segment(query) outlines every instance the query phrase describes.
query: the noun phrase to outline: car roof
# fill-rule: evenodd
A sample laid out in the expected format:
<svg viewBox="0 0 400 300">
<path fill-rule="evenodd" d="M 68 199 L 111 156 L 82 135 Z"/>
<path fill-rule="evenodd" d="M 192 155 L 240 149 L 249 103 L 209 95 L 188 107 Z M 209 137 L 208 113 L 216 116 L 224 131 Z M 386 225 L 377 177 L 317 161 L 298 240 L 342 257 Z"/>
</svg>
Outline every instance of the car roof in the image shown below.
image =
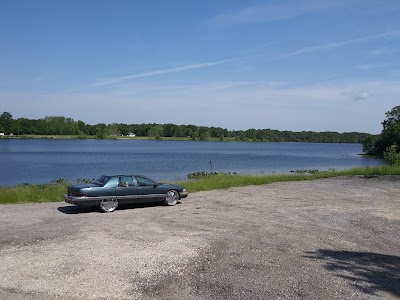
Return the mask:
<svg viewBox="0 0 400 300">
<path fill-rule="evenodd" d="M 116 175 L 103 175 L 101 176 L 110 177 L 120 177 L 127 176 L 125 177 L 132 176 L 139 176 L 149 178 L 149 177 L 144 175 L 138 174 L 118 174 Z"/>
</svg>

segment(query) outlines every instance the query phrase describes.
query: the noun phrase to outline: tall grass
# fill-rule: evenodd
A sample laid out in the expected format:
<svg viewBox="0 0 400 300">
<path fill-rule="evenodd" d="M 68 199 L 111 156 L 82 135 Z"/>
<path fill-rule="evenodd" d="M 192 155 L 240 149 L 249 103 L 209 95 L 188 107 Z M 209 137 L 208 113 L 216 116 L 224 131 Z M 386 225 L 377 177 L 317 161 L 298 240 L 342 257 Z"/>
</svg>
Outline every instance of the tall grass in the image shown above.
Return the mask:
<svg viewBox="0 0 400 300">
<path fill-rule="evenodd" d="M 197 179 L 178 182 L 178 184 L 183 185 L 190 192 L 204 191 L 218 189 L 226 189 L 232 187 L 237 187 L 253 185 L 261 185 L 275 182 L 292 181 L 311 180 L 341 176 L 354 176 L 358 175 L 367 176 L 400 175 L 400 166 L 380 166 L 378 167 L 373 167 L 355 168 L 346 170 L 338 171 L 333 170 L 312 172 L 312 174 L 302 173 L 279 174 L 263 175 L 240 175 L 227 173 L 207 175 Z M 11 187 L 0 187 L 0 204 L 32 203 L 41 202 L 56 202 L 63 201 L 63 195 L 66 191 L 67 183 L 61 180 L 57 183 L 38 185 L 19 185 Z"/>
<path fill-rule="evenodd" d="M 63 194 L 66 193 L 66 184 L 47 184 L 43 185 L 21 185 L 10 187 L 0 187 L 0 204 L 30 203 L 43 202 L 54 202 L 63 201 Z"/>
</svg>

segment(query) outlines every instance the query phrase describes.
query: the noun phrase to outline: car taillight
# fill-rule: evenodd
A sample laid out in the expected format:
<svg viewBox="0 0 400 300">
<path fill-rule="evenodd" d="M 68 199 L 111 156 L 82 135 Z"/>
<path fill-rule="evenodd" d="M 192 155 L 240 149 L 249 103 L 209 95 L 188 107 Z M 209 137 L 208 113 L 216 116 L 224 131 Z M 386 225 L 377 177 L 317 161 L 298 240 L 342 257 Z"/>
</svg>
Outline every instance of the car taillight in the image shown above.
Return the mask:
<svg viewBox="0 0 400 300">
<path fill-rule="evenodd" d="M 75 193 L 76 197 L 84 197 L 88 196 L 84 193 L 76 193 L 76 195 Z"/>
</svg>

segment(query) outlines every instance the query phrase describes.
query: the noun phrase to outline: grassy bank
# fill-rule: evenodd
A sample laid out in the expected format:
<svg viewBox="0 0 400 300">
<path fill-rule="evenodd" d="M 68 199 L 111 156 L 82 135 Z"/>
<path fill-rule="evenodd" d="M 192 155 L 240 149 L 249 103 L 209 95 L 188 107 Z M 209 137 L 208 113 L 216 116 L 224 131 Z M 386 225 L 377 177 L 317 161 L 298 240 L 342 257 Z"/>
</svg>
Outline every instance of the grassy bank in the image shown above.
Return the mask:
<svg viewBox="0 0 400 300">
<path fill-rule="evenodd" d="M 194 192 L 245 186 L 266 184 L 275 182 L 294 181 L 311 180 L 341 176 L 355 176 L 359 175 L 363 176 L 400 175 L 400 166 L 382 166 L 376 167 L 355 168 L 341 171 L 330 170 L 330 171 L 314 171 L 309 174 L 309 172 L 298 172 L 287 174 L 253 175 L 221 174 L 203 176 L 199 179 L 189 180 L 178 182 L 178 184 L 185 186 L 189 192 Z M 21 185 L 10 187 L 0 187 L 0 204 L 48 202 L 54 202 L 63 201 L 63 195 L 66 191 L 67 184 L 63 183 L 55 184 L 35 185 Z"/>
<path fill-rule="evenodd" d="M 312 174 L 306 173 L 277 174 L 261 175 L 231 175 L 227 174 L 207 176 L 197 180 L 193 180 L 178 182 L 187 188 L 191 192 L 204 191 L 216 189 L 224 189 L 232 187 L 239 187 L 243 186 L 267 184 L 277 182 L 311 180 L 341 176 L 363 176 L 400 175 L 400 166 L 382 166 L 378 167 L 371 167 L 355 168 L 339 171 L 332 170 L 328 171 L 322 171 L 312 172 Z"/>
</svg>

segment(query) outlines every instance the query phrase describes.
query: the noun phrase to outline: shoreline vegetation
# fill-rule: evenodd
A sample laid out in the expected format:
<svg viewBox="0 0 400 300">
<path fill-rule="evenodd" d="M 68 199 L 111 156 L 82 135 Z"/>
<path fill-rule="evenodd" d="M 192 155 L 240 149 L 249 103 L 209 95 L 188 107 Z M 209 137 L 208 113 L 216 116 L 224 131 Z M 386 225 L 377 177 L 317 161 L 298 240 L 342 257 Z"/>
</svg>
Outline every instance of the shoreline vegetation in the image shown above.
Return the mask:
<svg viewBox="0 0 400 300">
<path fill-rule="evenodd" d="M 377 167 L 365 167 L 348 169 L 339 171 L 332 169 L 326 171 L 312 170 L 297 170 L 287 174 L 266 174 L 258 175 L 229 173 L 205 172 L 198 172 L 189 174 L 187 180 L 175 182 L 185 187 L 191 193 L 195 192 L 246 186 L 267 184 L 277 182 L 282 182 L 312 180 L 342 176 L 353 176 L 376 177 L 387 175 L 400 175 L 400 166 L 385 165 Z M 7 187 L 5 186 L 0 186 L 0 204 L 20 204 L 27 203 L 58 202 L 63 201 L 63 195 L 66 191 L 67 186 L 71 184 L 75 184 L 62 179 L 59 179 L 47 184 L 36 185 L 32 184 L 24 184 Z M 88 180 L 78 179 L 77 182 L 85 182 Z"/>
</svg>

